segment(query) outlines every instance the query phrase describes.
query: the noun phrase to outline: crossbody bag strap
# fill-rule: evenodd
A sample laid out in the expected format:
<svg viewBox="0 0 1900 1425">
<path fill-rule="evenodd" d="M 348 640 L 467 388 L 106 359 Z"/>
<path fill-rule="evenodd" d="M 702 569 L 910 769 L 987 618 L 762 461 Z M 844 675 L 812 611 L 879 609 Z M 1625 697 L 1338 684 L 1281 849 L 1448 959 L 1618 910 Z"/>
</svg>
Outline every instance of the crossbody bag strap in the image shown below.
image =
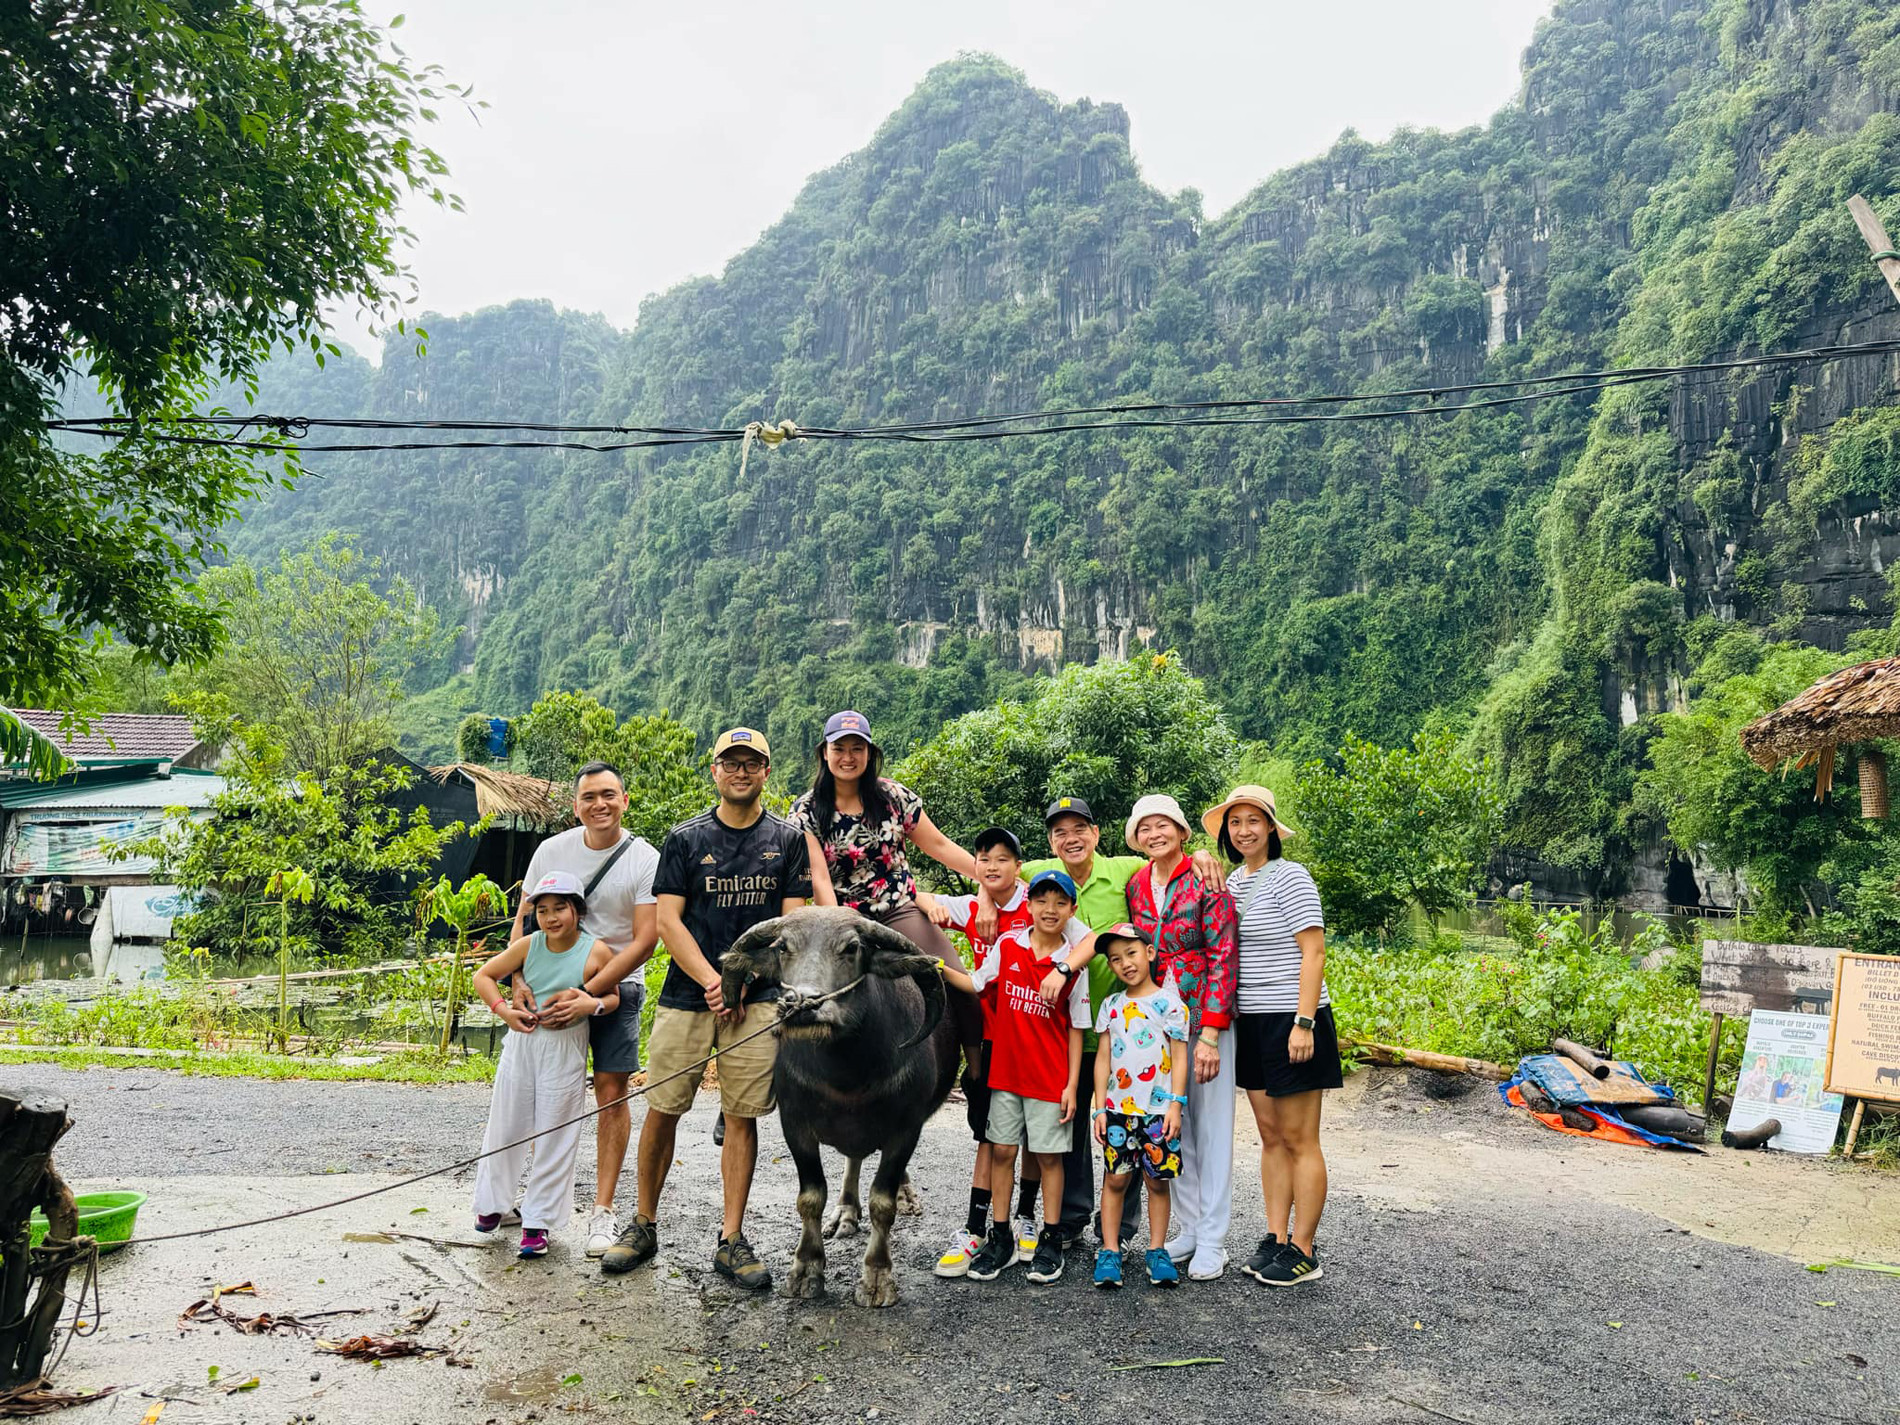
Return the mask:
<svg viewBox="0 0 1900 1425">
<path fill-rule="evenodd" d="M 636 838 L 629 832 L 623 838 L 615 850 L 597 869 L 584 888 L 583 897 L 591 897 L 595 890 L 613 866 L 630 848 Z"/>
<path fill-rule="evenodd" d="M 1241 908 L 1236 920 L 1236 926 L 1250 912 L 1254 909 L 1269 882 L 1277 878 L 1278 871 L 1285 864 L 1282 858 L 1267 863 L 1258 874 L 1249 892 L 1245 905 Z"/>
</svg>

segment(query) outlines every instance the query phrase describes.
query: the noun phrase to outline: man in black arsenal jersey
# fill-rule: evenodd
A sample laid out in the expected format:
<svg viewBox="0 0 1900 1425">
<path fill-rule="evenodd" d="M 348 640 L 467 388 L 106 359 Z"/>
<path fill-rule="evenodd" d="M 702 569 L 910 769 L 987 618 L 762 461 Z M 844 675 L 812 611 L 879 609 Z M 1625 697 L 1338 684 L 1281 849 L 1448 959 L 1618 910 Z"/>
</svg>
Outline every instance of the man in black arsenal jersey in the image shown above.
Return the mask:
<svg viewBox="0 0 1900 1425">
<path fill-rule="evenodd" d="M 727 730 L 715 743 L 711 774 L 720 797 L 716 807 L 671 829 L 664 843 L 654 881 L 660 937 L 672 960 L 658 999 L 649 1045 L 647 1110 L 638 1151 L 638 1207 L 632 1223 L 603 1259 L 603 1272 L 622 1273 L 655 1255 L 659 1243 L 656 1224 L 659 1198 L 674 1155 L 678 1120 L 692 1107 L 702 1075 L 682 1070 L 717 1050 L 719 1090 L 726 1126 L 721 1155 L 724 1216 L 713 1265 L 717 1273 L 749 1289 L 769 1288 L 771 1276 L 742 1234 L 743 1219 L 757 1157 L 757 1119 L 774 1108 L 772 1082 L 777 1039 L 756 1032 L 773 1019 L 776 987 L 765 987 L 747 1004 L 728 1005 L 722 999 L 719 960 L 737 937 L 756 924 L 794 909 L 810 898 L 811 884 L 805 836 L 760 805 L 770 766 L 769 748 L 763 734 L 744 727 Z"/>
</svg>

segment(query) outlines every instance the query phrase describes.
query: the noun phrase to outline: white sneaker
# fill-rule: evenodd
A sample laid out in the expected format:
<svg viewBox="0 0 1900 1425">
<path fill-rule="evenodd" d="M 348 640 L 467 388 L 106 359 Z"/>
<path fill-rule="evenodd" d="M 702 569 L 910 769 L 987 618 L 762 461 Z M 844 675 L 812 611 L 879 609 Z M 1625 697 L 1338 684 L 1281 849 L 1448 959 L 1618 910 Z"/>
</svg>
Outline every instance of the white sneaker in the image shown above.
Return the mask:
<svg viewBox="0 0 1900 1425">
<path fill-rule="evenodd" d="M 1036 1222 L 1029 1222 L 1018 1220 L 1016 1226 L 1018 1250 L 1021 1260 L 1032 1260 L 1040 1240 L 1040 1224 Z"/>
<path fill-rule="evenodd" d="M 952 1235 L 946 1250 L 939 1258 L 933 1270 L 936 1277 L 955 1278 L 967 1275 L 970 1263 L 981 1248 L 985 1239 L 958 1229 Z"/>
<path fill-rule="evenodd" d="M 1193 1252 L 1190 1259 L 1187 1274 L 1191 1280 L 1208 1281 L 1217 1279 L 1223 1275 L 1227 1262 L 1225 1251 L 1216 1248 L 1202 1246 Z"/>
<path fill-rule="evenodd" d="M 1169 1237 L 1165 1243 L 1165 1248 L 1170 1258 L 1177 1266 L 1187 1263 L 1196 1255 L 1198 1245 L 1192 1240 L 1179 1237 Z M 1128 1225 L 1124 1223 L 1124 1235 Z"/>
<path fill-rule="evenodd" d="M 613 1246 L 618 1234 L 617 1220 L 611 1209 L 596 1206 L 588 1217 L 585 1255 L 589 1258 L 600 1258 Z"/>
</svg>

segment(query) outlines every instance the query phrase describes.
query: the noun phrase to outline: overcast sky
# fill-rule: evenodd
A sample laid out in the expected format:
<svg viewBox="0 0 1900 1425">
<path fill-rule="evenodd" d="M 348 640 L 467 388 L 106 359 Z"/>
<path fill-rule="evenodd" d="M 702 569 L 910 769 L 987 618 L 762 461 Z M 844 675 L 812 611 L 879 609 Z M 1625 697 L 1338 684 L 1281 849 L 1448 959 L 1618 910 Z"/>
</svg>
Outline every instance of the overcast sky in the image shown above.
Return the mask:
<svg viewBox="0 0 1900 1425">
<path fill-rule="evenodd" d="M 410 255 L 423 308 L 454 314 L 520 297 L 542 297 L 632 326 L 642 298 L 690 276 L 717 272 L 784 212 L 807 177 L 861 147 L 932 66 L 968 49 L 994 52 L 1065 102 L 1084 97 L 1125 105 L 1134 151 L 1148 180 L 1166 191 L 1199 188 L 1213 217 L 1278 169 L 1318 153 L 1349 126 L 1378 139 L 1400 126 L 1455 128 L 1482 121 L 1515 95 L 1519 58 L 1549 0 L 1246 0 L 1223 4 L 1148 0 L 853 0 L 835 5 L 584 0 L 369 0 L 375 16 L 407 15 L 397 38 L 413 59 L 437 62 L 489 103 L 479 114 L 446 110 L 429 139 L 448 159 L 465 214 L 420 207 L 406 214 L 419 242 Z M 375 345 L 350 313 L 335 314 L 339 335 L 366 353 Z"/>
</svg>

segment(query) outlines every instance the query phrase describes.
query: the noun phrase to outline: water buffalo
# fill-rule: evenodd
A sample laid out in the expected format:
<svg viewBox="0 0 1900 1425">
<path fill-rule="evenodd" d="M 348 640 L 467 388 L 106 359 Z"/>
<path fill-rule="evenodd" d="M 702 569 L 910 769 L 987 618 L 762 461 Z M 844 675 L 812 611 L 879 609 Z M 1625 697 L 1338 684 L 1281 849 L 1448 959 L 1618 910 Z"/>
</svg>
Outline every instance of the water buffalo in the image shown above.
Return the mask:
<svg viewBox="0 0 1900 1425">
<path fill-rule="evenodd" d="M 721 961 L 726 1002 L 737 1003 L 743 986 L 755 982 L 779 984 L 788 1002 L 773 1078 L 782 1128 L 799 1173 L 798 1205 L 803 1230 L 786 1287 L 792 1297 L 816 1297 L 824 1292 L 824 1238 L 821 1225 L 828 1190 L 819 1151 L 821 1142 L 850 1159 L 845 1205 L 854 1221 L 858 1162 L 875 1152 L 880 1156 L 868 1199 L 872 1229 L 855 1298 L 859 1305 L 889 1307 L 898 1296 L 891 1268 L 890 1233 L 906 1168 L 928 1118 L 945 1099 L 958 1072 L 959 1046 L 955 1021 L 944 1014 L 945 988 L 935 964 L 900 934 L 849 909 L 808 907 L 754 926 L 734 942 Z M 861 981 L 835 999 L 800 1008 L 800 1001 L 844 988 Z"/>
</svg>

